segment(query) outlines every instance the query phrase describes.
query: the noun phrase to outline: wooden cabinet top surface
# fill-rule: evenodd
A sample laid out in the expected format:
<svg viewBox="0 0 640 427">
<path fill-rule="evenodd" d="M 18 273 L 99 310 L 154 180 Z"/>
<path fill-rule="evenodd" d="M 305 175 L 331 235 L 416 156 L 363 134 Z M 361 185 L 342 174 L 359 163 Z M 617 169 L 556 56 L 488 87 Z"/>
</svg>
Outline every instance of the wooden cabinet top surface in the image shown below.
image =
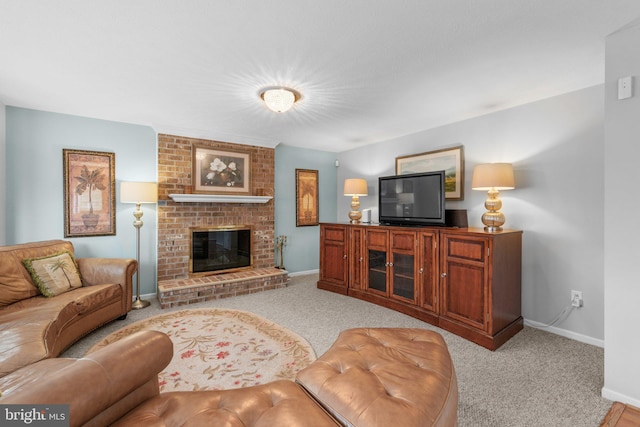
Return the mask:
<svg viewBox="0 0 640 427">
<path fill-rule="evenodd" d="M 347 222 L 323 222 L 319 225 L 339 225 L 355 227 L 376 228 L 383 228 L 397 230 L 414 230 L 437 231 L 449 233 L 470 234 L 489 236 L 498 236 L 502 234 L 509 234 L 518 233 L 523 234 L 522 230 L 507 229 L 497 232 L 490 232 L 486 231 L 482 228 L 476 228 L 472 227 L 466 228 L 439 226 L 412 226 L 392 225 L 373 223 L 360 223 L 354 224 Z"/>
</svg>

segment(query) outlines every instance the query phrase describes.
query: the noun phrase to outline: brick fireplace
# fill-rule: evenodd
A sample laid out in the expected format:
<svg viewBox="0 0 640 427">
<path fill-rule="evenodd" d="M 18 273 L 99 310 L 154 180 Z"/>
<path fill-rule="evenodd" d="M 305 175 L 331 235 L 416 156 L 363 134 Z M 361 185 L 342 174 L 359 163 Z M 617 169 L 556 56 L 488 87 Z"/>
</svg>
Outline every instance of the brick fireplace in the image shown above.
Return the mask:
<svg viewBox="0 0 640 427">
<path fill-rule="evenodd" d="M 253 233 L 252 250 L 254 272 L 248 275 L 252 277 L 260 276 L 263 271 L 265 277 L 273 277 L 274 271 L 274 200 L 265 203 L 212 203 L 208 202 L 184 203 L 173 201 L 168 195 L 190 193 L 192 186 L 192 145 L 204 146 L 219 150 L 250 152 L 251 164 L 251 186 L 253 195 L 272 196 L 274 192 L 274 178 L 275 150 L 270 148 L 243 145 L 171 135 L 159 134 L 158 139 L 158 265 L 159 297 L 161 286 L 179 282 L 192 289 L 195 282 L 189 282 L 190 230 L 194 228 L 246 225 L 250 225 Z M 229 276 L 230 282 L 237 282 L 237 277 Z M 218 286 L 223 278 L 218 277 L 215 281 Z M 207 298 L 203 291 L 203 300 L 217 297 Z M 255 287 L 251 284 L 251 288 L 255 292 Z"/>
</svg>

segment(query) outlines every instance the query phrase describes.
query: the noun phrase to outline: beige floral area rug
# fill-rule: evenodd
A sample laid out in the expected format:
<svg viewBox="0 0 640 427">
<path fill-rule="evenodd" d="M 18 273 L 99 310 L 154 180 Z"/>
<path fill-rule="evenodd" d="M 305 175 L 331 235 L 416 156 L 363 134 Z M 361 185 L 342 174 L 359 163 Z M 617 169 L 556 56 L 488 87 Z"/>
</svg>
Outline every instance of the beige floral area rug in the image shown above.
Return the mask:
<svg viewBox="0 0 640 427">
<path fill-rule="evenodd" d="M 157 330 L 165 333 L 173 340 L 174 350 L 173 360 L 159 376 L 160 392 L 177 391 L 229 389 L 262 384 L 278 379 L 294 379 L 297 372 L 316 359 L 315 353 L 308 342 L 296 334 L 266 319 L 246 311 L 210 308 L 206 309 L 188 309 L 156 316 L 139 321 L 109 335 L 90 349 L 87 354 L 140 330 Z"/>
</svg>

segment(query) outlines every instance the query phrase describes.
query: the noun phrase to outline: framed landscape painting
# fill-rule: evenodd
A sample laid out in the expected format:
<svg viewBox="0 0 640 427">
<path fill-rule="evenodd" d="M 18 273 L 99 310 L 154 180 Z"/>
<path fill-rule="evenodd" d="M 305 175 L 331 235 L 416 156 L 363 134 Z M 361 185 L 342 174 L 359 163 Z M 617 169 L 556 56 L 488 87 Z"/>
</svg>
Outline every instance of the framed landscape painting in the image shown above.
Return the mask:
<svg viewBox="0 0 640 427">
<path fill-rule="evenodd" d="M 319 224 L 318 183 L 318 170 L 296 169 L 296 226 L 314 226 Z"/>
<path fill-rule="evenodd" d="M 64 209 L 64 237 L 82 237 L 116 235 L 115 210 L 115 153 L 67 149 L 63 149 Z"/>
<path fill-rule="evenodd" d="M 251 195 L 251 154 L 246 152 L 226 151 L 210 147 L 193 145 L 192 150 L 192 186 L 193 193 Z"/>
<path fill-rule="evenodd" d="M 463 146 L 456 146 L 456 147 L 427 152 L 413 155 L 398 157 L 396 159 L 396 174 L 399 175 L 423 172 L 428 172 L 441 170 L 445 171 L 445 193 L 446 200 L 464 200 L 464 157 Z"/>
</svg>

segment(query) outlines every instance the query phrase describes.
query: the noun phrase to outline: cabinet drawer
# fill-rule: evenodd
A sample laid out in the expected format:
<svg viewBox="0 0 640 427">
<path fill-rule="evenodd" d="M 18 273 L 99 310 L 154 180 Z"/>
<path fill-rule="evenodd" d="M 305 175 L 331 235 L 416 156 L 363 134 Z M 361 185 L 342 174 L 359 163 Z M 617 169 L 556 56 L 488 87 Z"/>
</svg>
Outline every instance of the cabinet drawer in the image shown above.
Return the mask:
<svg viewBox="0 0 640 427">
<path fill-rule="evenodd" d="M 346 227 L 324 227 L 324 235 L 323 237 L 325 241 L 329 241 L 344 242 L 346 241 Z"/>
<path fill-rule="evenodd" d="M 460 239 L 449 237 L 447 244 L 447 257 L 454 257 L 471 261 L 483 262 L 485 258 L 485 253 L 487 245 L 485 239 L 468 239 L 470 238 Z"/>
<path fill-rule="evenodd" d="M 368 245 L 374 247 L 379 247 L 386 248 L 388 236 L 388 232 L 383 230 L 367 230 L 367 235 Z"/>
<path fill-rule="evenodd" d="M 392 243 L 391 247 L 395 250 L 403 250 L 412 252 L 415 250 L 416 240 L 416 233 L 396 232 L 392 232 Z"/>
</svg>

